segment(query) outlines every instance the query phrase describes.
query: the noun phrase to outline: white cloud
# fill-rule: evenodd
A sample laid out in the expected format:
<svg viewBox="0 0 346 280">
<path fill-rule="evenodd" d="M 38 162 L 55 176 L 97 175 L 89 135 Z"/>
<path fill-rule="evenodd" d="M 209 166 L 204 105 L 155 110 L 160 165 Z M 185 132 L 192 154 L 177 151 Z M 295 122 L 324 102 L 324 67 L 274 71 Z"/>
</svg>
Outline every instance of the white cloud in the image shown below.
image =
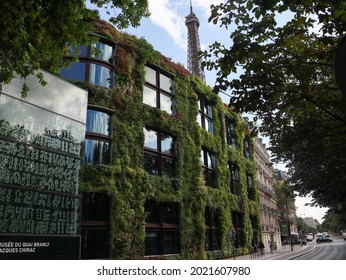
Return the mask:
<svg viewBox="0 0 346 280">
<path fill-rule="evenodd" d="M 182 48 L 186 50 L 186 38 L 185 17 L 179 14 L 178 11 L 179 1 L 175 2 L 167 0 L 159 0 L 161 1 L 153 0 L 149 0 L 149 10 L 151 14 L 150 18 L 153 23 L 158 26 L 165 30 L 168 34 L 168 35 L 172 37 L 175 43 Z"/>
<path fill-rule="evenodd" d="M 173 39 L 176 45 L 185 50 L 186 50 L 187 46 L 187 32 L 185 24 L 185 18 L 189 13 L 190 1 L 186 0 L 171 1 L 167 0 L 149 0 L 149 10 L 151 14 L 150 18 L 153 23 L 161 28 L 167 32 L 169 36 Z M 200 20 L 202 19 L 206 21 L 210 14 L 210 6 L 213 4 L 218 4 L 224 1 L 222 0 L 193 0 L 192 3 L 193 7 L 193 11 L 196 13 Z"/>
</svg>

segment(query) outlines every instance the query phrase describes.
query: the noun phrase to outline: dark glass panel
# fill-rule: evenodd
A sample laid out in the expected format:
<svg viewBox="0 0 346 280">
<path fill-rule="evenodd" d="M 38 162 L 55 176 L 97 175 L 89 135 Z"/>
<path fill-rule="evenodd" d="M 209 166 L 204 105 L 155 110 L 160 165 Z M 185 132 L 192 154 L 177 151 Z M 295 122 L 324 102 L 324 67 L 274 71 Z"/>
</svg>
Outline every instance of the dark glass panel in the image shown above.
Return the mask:
<svg viewBox="0 0 346 280">
<path fill-rule="evenodd" d="M 85 63 L 71 62 L 69 68 L 62 68 L 60 71 L 60 76 L 67 79 L 75 81 L 85 81 L 86 65 Z"/>
<path fill-rule="evenodd" d="M 160 209 L 158 204 L 154 201 L 147 201 L 145 205 L 145 211 L 147 214 L 146 219 L 146 223 L 156 224 L 160 224 Z"/>
<path fill-rule="evenodd" d="M 210 232 L 208 229 L 206 232 L 205 246 L 205 250 L 207 251 L 211 251 L 211 246 L 210 239 L 211 237 Z"/>
<path fill-rule="evenodd" d="M 160 249 L 160 231 L 148 230 L 145 235 L 145 255 L 159 255 L 161 254 Z"/>
<path fill-rule="evenodd" d="M 175 177 L 175 160 L 171 158 L 167 158 L 163 157 L 161 159 L 161 171 L 162 175 L 165 175 L 171 178 Z"/>
<path fill-rule="evenodd" d="M 101 259 L 108 258 L 109 256 L 109 237 L 108 230 L 106 229 L 102 230 L 98 229 L 82 229 L 82 233 L 81 256 L 82 259 Z"/>
<path fill-rule="evenodd" d="M 144 154 L 144 167 L 145 171 L 149 173 L 151 175 L 157 176 L 159 175 L 158 164 L 158 156 L 153 154 L 145 153 Z"/>
<path fill-rule="evenodd" d="M 90 132 L 111 136 L 111 117 L 109 114 L 102 112 L 89 109 L 88 108 L 87 113 L 87 119 L 86 124 L 87 128 L 87 132 Z"/>
<path fill-rule="evenodd" d="M 109 164 L 110 162 L 110 143 L 99 140 L 86 139 L 85 144 L 85 164 L 95 164 L 93 165 L 100 164 Z"/>
<path fill-rule="evenodd" d="M 175 254 L 180 253 L 180 236 L 179 231 L 165 231 L 164 234 L 164 254 Z"/>
<path fill-rule="evenodd" d="M 220 238 L 220 234 L 218 230 L 216 230 L 212 232 L 213 236 L 213 250 L 220 250 L 221 248 L 220 243 L 221 245 Z"/>
<path fill-rule="evenodd" d="M 179 209 L 178 204 L 174 203 L 165 203 L 163 207 L 163 223 L 166 224 L 174 224 L 179 225 Z"/>
<path fill-rule="evenodd" d="M 88 193 L 84 192 L 82 196 L 82 220 L 85 221 L 108 221 L 109 219 L 109 196 L 105 194 L 101 193 L 94 193 L 92 192 Z"/>
<path fill-rule="evenodd" d="M 208 185 L 212 187 L 216 187 L 216 179 L 215 172 L 211 171 L 207 171 L 208 173 Z"/>
</svg>

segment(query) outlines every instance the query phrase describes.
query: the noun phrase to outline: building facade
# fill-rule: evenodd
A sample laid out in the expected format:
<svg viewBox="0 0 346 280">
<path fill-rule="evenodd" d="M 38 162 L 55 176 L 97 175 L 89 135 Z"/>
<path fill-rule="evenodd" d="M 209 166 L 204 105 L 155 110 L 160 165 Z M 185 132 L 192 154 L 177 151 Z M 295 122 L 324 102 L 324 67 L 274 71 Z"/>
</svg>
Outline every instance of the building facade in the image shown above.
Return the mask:
<svg viewBox="0 0 346 280">
<path fill-rule="evenodd" d="M 259 137 L 255 137 L 254 142 L 254 157 L 256 168 L 256 176 L 257 184 L 259 188 L 260 198 L 261 221 L 262 233 L 262 241 L 266 248 L 270 248 L 271 244 L 273 245 L 273 249 L 276 248 L 282 248 L 281 243 L 280 229 L 279 218 L 279 212 L 277 206 L 277 199 L 276 195 L 275 190 L 277 183 L 275 176 L 275 172 L 272 164 L 270 160 L 270 156 L 266 149 L 265 145 Z"/>
<path fill-rule="evenodd" d="M 260 237 L 259 194 L 255 178 L 256 172 L 253 156 L 253 141 L 246 123 L 235 113 L 199 78 L 193 75 L 182 66 L 173 62 L 153 49 L 145 40 L 117 32 L 112 26 L 102 20 L 95 20 L 93 33 L 98 34 L 99 42 L 91 47 L 80 47 L 80 61 L 72 63 L 70 68 L 61 70 L 61 76 L 88 90 L 89 96 L 82 186 L 81 231 L 82 240 L 81 257 L 85 259 L 110 258 L 115 259 L 217 259 L 229 257 L 233 252 L 238 255 L 247 253 L 251 250 L 253 242 Z M 93 47 L 100 51 L 93 52 Z"/>
</svg>

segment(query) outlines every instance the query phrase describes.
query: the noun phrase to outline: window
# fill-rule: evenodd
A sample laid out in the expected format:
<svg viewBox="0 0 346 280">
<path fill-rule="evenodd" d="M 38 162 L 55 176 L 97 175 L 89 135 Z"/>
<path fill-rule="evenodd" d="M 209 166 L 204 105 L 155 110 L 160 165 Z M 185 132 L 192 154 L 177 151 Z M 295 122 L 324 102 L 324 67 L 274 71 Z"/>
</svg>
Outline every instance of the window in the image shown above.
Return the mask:
<svg viewBox="0 0 346 280">
<path fill-rule="evenodd" d="M 245 246 L 244 226 L 244 214 L 236 212 L 232 212 L 232 221 L 234 229 L 236 232 L 235 241 L 234 239 L 234 244 L 236 248 L 241 248 Z"/>
<path fill-rule="evenodd" d="M 202 149 L 201 154 L 201 161 L 204 177 L 207 185 L 211 187 L 216 187 L 216 177 L 215 172 L 216 162 L 216 158 L 215 154 L 205 149 Z"/>
<path fill-rule="evenodd" d="M 82 194 L 82 211 L 81 232 L 82 238 L 81 251 L 81 255 L 82 259 L 95 259 L 108 258 L 109 256 L 108 251 L 109 253 L 109 197 L 107 194 L 90 192 Z"/>
<path fill-rule="evenodd" d="M 232 119 L 228 117 L 227 116 L 225 120 L 226 124 L 226 140 L 227 144 L 231 146 L 231 147 L 235 149 L 236 147 L 236 129 L 235 120 Z"/>
<path fill-rule="evenodd" d="M 211 251 L 220 250 L 221 248 L 221 238 L 220 240 L 221 233 L 219 221 L 218 217 L 218 213 L 219 212 L 211 210 L 208 206 L 205 211 L 206 234 L 205 246 L 205 250 L 207 251 Z"/>
<path fill-rule="evenodd" d="M 255 199 L 255 188 L 254 190 L 252 175 L 250 174 L 246 174 L 247 185 L 248 199 L 253 200 Z"/>
<path fill-rule="evenodd" d="M 229 162 L 229 167 L 231 178 L 230 187 L 232 195 L 233 194 L 240 195 L 240 177 L 239 168 L 237 165 L 230 163 Z"/>
<path fill-rule="evenodd" d="M 104 164 L 111 164 L 111 153 L 112 131 L 112 124 L 111 120 L 112 118 L 111 114 L 107 111 L 107 109 L 95 107 L 96 108 L 91 107 L 87 110 L 86 133 L 84 160 L 85 164 L 91 165 Z M 101 111 L 102 110 L 106 110 L 106 111 Z"/>
<path fill-rule="evenodd" d="M 78 56 L 79 62 L 71 62 L 69 68 L 64 68 L 60 70 L 60 76 L 70 80 L 77 81 L 86 81 L 102 87 L 113 88 L 114 86 L 114 44 L 110 42 L 104 42 L 101 40 L 91 47 L 89 46 L 79 46 L 79 54 Z M 71 54 L 76 52 L 75 50 L 71 49 Z"/>
<path fill-rule="evenodd" d="M 155 255 L 176 254 L 180 253 L 180 226 L 179 203 L 161 203 L 154 201 L 147 201 L 145 205 L 145 210 L 147 214 L 146 220 L 145 231 L 145 255 Z"/>
<path fill-rule="evenodd" d="M 144 169 L 150 174 L 156 176 L 167 176 L 170 178 L 176 177 L 176 172 L 175 143 L 173 138 L 167 134 L 150 129 L 144 127 Z"/>
<path fill-rule="evenodd" d="M 155 69 L 145 65 L 145 73 L 146 71 L 145 80 L 145 84 L 143 90 L 143 103 L 155 108 L 159 108 L 161 110 L 165 111 L 169 114 L 175 114 L 174 101 L 173 80 L 168 74 L 164 73 L 161 69 L 157 68 Z"/>
<path fill-rule="evenodd" d="M 250 161 L 251 157 L 251 150 L 250 141 L 248 136 L 246 136 L 243 143 L 244 147 L 244 154 L 245 158 L 249 159 Z"/>
<path fill-rule="evenodd" d="M 197 117 L 197 121 L 202 128 L 212 134 L 214 134 L 213 118 L 212 107 L 210 104 L 210 102 L 206 100 L 203 96 L 200 96 L 198 103 L 199 112 Z"/>
</svg>

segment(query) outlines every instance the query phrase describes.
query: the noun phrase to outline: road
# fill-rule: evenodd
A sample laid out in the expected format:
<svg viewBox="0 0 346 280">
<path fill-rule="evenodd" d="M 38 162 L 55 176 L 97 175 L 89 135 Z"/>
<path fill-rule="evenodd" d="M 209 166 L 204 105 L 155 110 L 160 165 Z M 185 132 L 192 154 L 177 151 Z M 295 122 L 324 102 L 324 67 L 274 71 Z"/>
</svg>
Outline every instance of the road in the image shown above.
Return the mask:
<svg viewBox="0 0 346 280">
<path fill-rule="evenodd" d="M 346 241 L 345 241 L 340 237 L 332 237 L 333 241 L 334 242 L 328 243 L 323 243 L 317 244 L 314 239 L 314 241 L 311 241 L 316 244 L 316 248 L 312 251 L 302 256 L 295 258 L 297 260 L 346 260 Z"/>
</svg>

